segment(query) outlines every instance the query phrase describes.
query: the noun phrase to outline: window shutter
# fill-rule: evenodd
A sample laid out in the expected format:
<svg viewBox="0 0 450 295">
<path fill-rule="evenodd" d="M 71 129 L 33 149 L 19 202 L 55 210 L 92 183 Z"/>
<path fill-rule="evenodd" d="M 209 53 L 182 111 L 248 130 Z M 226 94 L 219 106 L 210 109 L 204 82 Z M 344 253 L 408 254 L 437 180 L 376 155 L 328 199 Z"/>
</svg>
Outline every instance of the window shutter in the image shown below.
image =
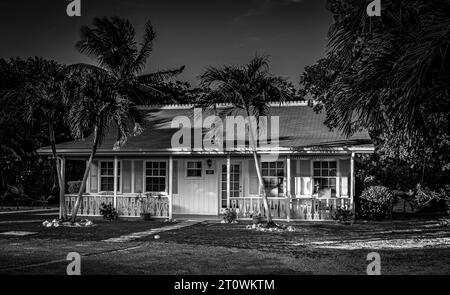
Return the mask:
<svg viewBox="0 0 450 295">
<path fill-rule="evenodd" d="M 295 184 L 296 171 L 296 160 L 292 159 L 291 158 L 290 164 L 291 168 L 290 175 L 290 179 L 286 181 L 290 181 L 291 196 L 292 195 L 296 195 Z M 287 175 L 286 176 L 287 178 Z"/>
<path fill-rule="evenodd" d="M 341 177 L 340 180 L 341 184 L 340 182 L 340 187 L 341 191 L 340 192 L 341 196 L 348 196 L 348 177 Z"/>
<path fill-rule="evenodd" d="M 294 179 L 295 187 L 294 185 L 295 189 L 294 192 L 296 196 L 299 195 L 301 195 L 301 178 L 299 177 L 295 177 Z"/>
<path fill-rule="evenodd" d="M 299 160 L 300 164 L 299 167 L 300 185 L 301 191 L 300 195 L 311 195 L 312 193 L 312 184 L 311 165 L 311 161 L 309 160 Z"/>
<path fill-rule="evenodd" d="M 145 191 L 143 187 L 143 161 L 135 161 L 134 169 L 135 177 L 135 193 L 142 193 Z"/>
<path fill-rule="evenodd" d="M 255 166 L 255 162 L 254 159 L 250 159 L 249 162 L 249 194 L 256 195 L 260 194 L 259 193 L 259 186 L 257 174 Z"/>
<path fill-rule="evenodd" d="M 348 186 L 349 188 L 350 172 L 350 159 L 346 159 L 342 160 L 339 160 L 339 171 L 338 171 L 340 190 L 340 196 L 347 196 L 349 195 Z"/>
<path fill-rule="evenodd" d="M 122 193 L 131 193 L 131 161 L 129 160 L 124 160 L 122 161 L 121 174 L 122 174 L 121 177 L 123 177 L 122 182 Z"/>
<path fill-rule="evenodd" d="M 98 177 L 99 173 L 98 168 L 98 161 L 93 161 L 91 165 L 90 174 L 90 193 L 98 193 Z"/>
<path fill-rule="evenodd" d="M 311 177 L 311 161 L 309 160 L 300 160 L 300 168 L 299 175 L 297 176 L 306 177 Z"/>
</svg>

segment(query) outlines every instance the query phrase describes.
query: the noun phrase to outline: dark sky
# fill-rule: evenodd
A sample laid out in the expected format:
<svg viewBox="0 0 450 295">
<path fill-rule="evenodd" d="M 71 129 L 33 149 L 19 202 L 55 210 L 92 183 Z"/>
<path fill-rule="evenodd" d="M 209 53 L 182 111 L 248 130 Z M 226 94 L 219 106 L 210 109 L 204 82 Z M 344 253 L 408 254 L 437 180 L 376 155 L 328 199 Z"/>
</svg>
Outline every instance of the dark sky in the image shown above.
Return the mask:
<svg viewBox="0 0 450 295">
<path fill-rule="evenodd" d="M 332 18 L 325 8 L 325 0 L 134 0 L 82 0 L 82 17 L 67 17 L 66 6 L 69 2 L 65 0 L 0 0 L 0 54 L 1 58 L 40 56 L 68 64 L 79 62 L 94 62 L 74 50 L 74 44 L 79 38 L 79 28 L 85 24 L 90 24 L 94 16 L 110 16 L 115 15 L 130 19 L 134 25 L 140 39 L 144 23 L 150 18 L 158 35 L 146 71 L 152 71 L 186 64 L 186 70 L 179 78 L 196 84 L 196 78 L 207 65 L 236 64 L 245 63 L 257 53 L 264 53 L 271 56 L 273 73 L 288 78 L 297 85 L 304 66 L 312 64 L 323 55 L 327 32 Z"/>
</svg>

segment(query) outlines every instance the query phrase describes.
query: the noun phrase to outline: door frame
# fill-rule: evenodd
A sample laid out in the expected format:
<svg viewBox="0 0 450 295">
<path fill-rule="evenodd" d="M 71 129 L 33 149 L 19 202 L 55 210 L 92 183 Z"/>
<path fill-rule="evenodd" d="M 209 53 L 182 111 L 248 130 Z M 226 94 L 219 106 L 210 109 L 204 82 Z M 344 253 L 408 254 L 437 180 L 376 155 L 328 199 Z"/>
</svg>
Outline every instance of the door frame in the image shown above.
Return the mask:
<svg viewBox="0 0 450 295">
<path fill-rule="evenodd" d="M 219 165 L 218 170 L 219 170 L 218 177 L 218 212 L 220 216 L 222 209 L 222 169 L 225 164 L 226 167 L 227 163 L 227 159 L 226 159 L 219 161 Z M 234 165 L 238 164 L 240 168 L 239 182 L 240 184 L 240 197 L 244 196 L 244 166 L 244 160 L 242 159 L 231 159 L 230 164 L 231 165 L 235 164 Z"/>
</svg>

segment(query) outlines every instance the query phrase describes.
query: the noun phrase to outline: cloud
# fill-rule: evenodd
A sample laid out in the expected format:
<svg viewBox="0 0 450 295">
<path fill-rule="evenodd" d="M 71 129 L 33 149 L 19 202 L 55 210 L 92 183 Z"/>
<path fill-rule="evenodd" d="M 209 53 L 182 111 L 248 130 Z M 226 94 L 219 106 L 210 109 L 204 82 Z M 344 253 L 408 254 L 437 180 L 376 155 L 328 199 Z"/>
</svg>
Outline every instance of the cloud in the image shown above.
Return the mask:
<svg viewBox="0 0 450 295">
<path fill-rule="evenodd" d="M 232 46 L 233 49 L 239 49 L 260 44 L 263 42 L 263 39 L 257 36 L 252 36 L 245 38 L 242 42 L 235 44 L 237 45 Z"/>
<path fill-rule="evenodd" d="M 278 5 L 288 6 L 294 4 L 299 4 L 305 0 L 258 0 L 253 4 L 256 6 L 251 8 L 244 13 L 232 19 L 230 23 L 232 24 L 239 25 L 245 24 L 247 20 L 253 17 L 263 15 L 265 14 Z"/>
</svg>

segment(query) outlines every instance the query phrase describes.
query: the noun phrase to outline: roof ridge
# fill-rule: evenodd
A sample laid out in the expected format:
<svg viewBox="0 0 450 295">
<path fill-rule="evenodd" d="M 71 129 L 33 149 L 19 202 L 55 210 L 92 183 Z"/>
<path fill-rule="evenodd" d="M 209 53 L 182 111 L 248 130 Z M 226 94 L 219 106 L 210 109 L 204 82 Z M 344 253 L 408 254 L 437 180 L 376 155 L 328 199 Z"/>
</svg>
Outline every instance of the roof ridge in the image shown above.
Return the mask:
<svg viewBox="0 0 450 295">
<path fill-rule="evenodd" d="M 152 105 L 137 105 L 138 109 L 142 110 L 159 109 L 187 109 L 194 108 L 195 104 L 190 103 L 192 104 L 164 104 L 156 105 L 158 104 Z M 296 106 L 306 106 L 308 105 L 308 101 L 290 101 L 286 102 L 271 102 L 269 103 L 270 107 Z M 233 106 L 229 103 L 220 103 L 216 104 L 218 108 L 224 107 L 228 107 Z"/>
</svg>

